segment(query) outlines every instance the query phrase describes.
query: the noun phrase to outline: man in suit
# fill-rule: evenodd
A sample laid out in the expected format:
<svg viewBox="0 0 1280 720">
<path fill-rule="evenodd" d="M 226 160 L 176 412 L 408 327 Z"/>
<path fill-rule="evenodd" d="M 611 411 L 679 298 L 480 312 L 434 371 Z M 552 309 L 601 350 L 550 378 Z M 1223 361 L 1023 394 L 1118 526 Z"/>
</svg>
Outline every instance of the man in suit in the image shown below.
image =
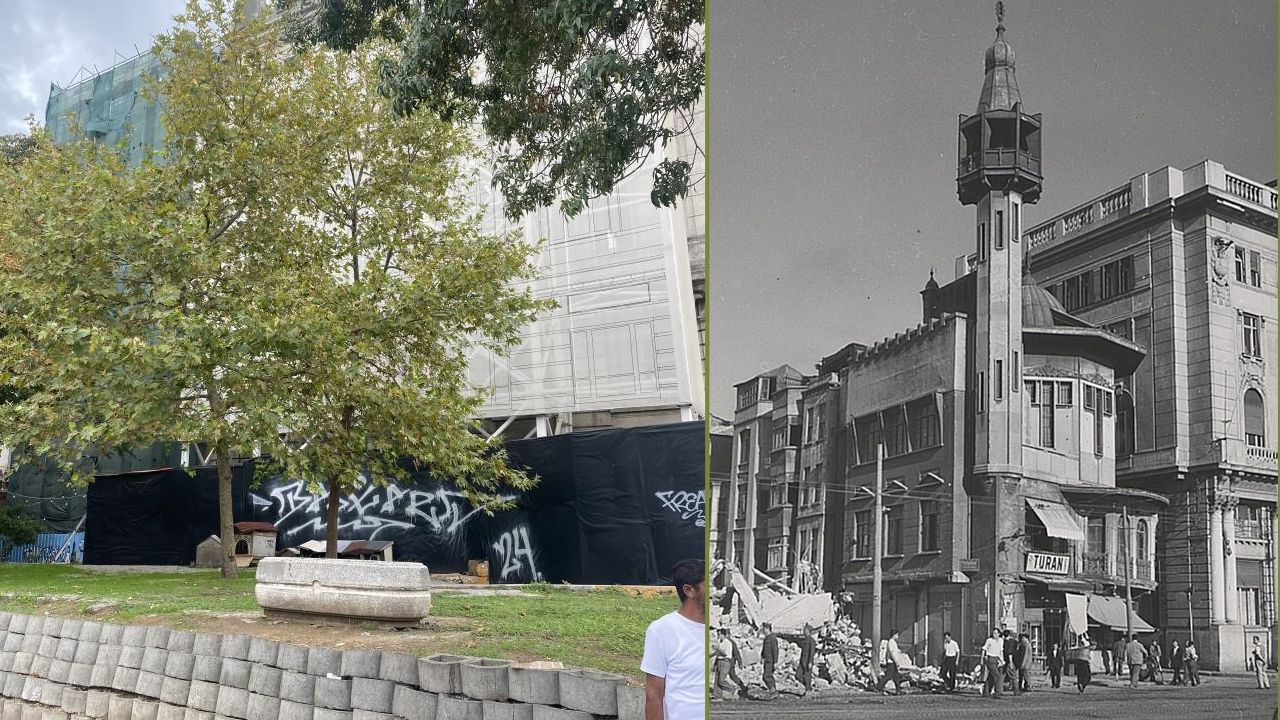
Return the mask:
<svg viewBox="0 0 1280 720">
<path fill-rule="evenodd" d="M 763 667 L 763 682 L 770 693 L 776 692 L 774 674 L 779 654 L 778 637 L 773 631 L 771 623 L 765 622 L 761 627 L 764 634 L 761 656 Z"/>
</svg>

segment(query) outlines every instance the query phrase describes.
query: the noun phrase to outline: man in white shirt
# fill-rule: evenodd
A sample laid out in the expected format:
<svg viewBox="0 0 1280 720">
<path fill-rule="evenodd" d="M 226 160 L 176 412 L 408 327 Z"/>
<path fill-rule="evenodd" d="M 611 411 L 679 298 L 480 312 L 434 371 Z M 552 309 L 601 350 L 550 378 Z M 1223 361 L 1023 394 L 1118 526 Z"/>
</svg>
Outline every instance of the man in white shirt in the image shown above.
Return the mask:
<svg viewBox="0 0 1280 720">
<path fill-rule="evenodd" d="M 886 645 L 886 653 L 882 660 L 884 671 L 877 685 L 877 691 L 883 691 L 887 682 L 893 681 L 895 689 L 895 694 L 902 694 L 905 681 L 899 670 L 904 667 L 910 667 L 910 660 L 901 651 L 897 643 L 899 633 L 895 630 L 891 630 Z"/>
<path fill-rule="evenodd" d="M 941 676 L 946 686 L 948 692 L 955 692 L 956 676 L 960 650 L 959 646 L 952 637 L 950 632 L 943 632 L 943 654 L 941 666 Z"/>
<path fill-rule="evenodd" d="M 651 623 L 646 632 L 644 653 L 640 669 L 646 673 L 645 720 L 705 720 L 706 698 L 705 665 L 706 661 L 705 592 L 706 569 L 703 559 L 678 561 L 672 570 L 672 581 L 681 602 L 681 607 Z"/>
<path fill-rule="evenodd" d="M 982 649 L 982 661 L 986 674 L 982 694 L 986 698 L 993 690 L 995 698 L 1002 697 L 1003 682 L 1004 678 L 1001 669 L 1003 658 L 1004 644 L 999 629 L 994 629 L 989 637 L 985 642 Z"/>
</svg>

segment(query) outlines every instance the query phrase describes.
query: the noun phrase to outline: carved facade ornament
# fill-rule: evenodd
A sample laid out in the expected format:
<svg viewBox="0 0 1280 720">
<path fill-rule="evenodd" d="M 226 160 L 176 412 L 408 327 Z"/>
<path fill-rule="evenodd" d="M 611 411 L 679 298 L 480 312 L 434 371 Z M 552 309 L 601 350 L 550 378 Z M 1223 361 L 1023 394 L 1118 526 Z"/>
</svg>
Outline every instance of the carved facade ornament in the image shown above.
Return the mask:
<svg viewBox="0 0 1280 720">
<path fill-rule="evenodd" d="M 1234 244 L 1234 240 L 1218 236 L 1213 238 L 1212 242 L 1211 273 L 1210 291 L 1211 301 L 1217 304 L 1231 306 L 1231 284 L 1230 280 L 1231 264 L 1230 250 Z"/>
</svg>

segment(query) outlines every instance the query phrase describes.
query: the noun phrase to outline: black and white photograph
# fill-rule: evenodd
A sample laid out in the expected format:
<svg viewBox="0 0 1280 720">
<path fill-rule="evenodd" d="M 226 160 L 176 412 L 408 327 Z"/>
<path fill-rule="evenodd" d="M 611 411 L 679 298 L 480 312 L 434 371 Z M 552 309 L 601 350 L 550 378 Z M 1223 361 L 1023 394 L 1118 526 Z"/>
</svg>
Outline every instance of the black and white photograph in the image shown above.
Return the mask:
<svg viewBox="0 0 1280 720">
<path fill-rule="evenodd" d="M 927 718 L 1034 717 L 1259 719 L 1275 713 L 1277 474 L 1277 6 L 1271 1 L 1204 2 L 730 2 L 709 4 L 708 136 L 716 146 L 709 164 L 710 715 L 728 718 Z"/>
</svg>

